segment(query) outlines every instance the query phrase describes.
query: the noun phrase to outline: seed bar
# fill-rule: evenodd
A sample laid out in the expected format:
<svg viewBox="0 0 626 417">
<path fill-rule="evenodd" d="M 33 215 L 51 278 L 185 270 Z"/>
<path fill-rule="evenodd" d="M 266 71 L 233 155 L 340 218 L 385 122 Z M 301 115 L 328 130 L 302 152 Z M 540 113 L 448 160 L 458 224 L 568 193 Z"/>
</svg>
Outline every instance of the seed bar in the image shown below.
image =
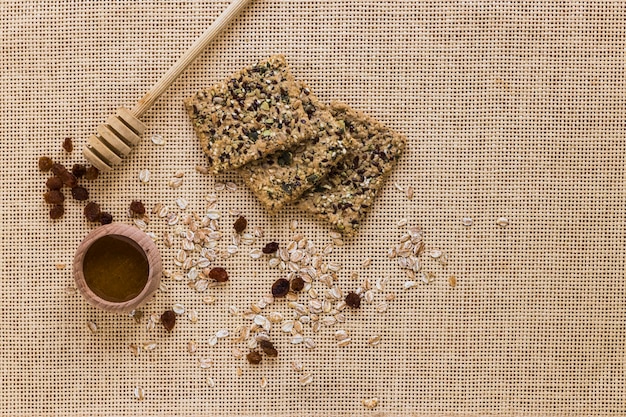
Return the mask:
<svg viewBox="0 0 626 417">
<path fill-rule="evenodd" d="M 374 119 L 339 102 L 334 102 L 329 107 L 330 111 L 340 124 L 343 123 L 348 133 L 359 142 L 360 147 L 358 151 L 349 152 L 347 156 L 332 169 L 330 173 L 311 190 L 304 195 L 297 204 L 303 210 L 313 213 L 316 217 L 331 223 L 338 231 L 347 236 L 352 236 L 357 232 L 363 220 L 373 204 L 375 197 L 382 187 L 386 178 L 404 150 L 406 138 L 390 129 Z"/>
<path fill-rule="evenodd" d="M 260 160 L 249 163 L 239 170 L 245 182 L 271 214 L 278 212 L 284 205 L 295 201 L 307 190 L 311 188 L 323 177 L 340 161 L 345 157 L 348 151 L 358 149 L 359 143 L 346 133 L 344 126 L 336 121 L 323 103 L 319 102 L 307 85 L 301 82 L 297 82 L 300 92 L 299 99 L 306 110 L 310 123 L 315 129 L 316 133 L 314 137 L 295 146 L 275 153 Z"/>
<path fill-rule="evenodd" d="M 185 100 L 185 105 L 203 149 L 208 157 L 209 171 L 215 174 L 240 167 L 249 162 L 299 143 L 314 136 L 316 127 L 311 121 L 306 109 L 298 99 L 300 94 L 283 55 L 275 55 L 252 66 L 243 69 L 224 81 L 197 93 L 192 97 Z"/>
</svg>

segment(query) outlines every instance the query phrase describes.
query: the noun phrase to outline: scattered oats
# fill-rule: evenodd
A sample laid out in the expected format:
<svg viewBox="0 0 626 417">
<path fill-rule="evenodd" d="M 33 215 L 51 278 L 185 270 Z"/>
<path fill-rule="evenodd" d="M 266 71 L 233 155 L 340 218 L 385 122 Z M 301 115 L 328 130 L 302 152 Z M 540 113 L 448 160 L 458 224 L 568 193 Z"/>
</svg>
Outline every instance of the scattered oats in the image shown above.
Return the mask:
<svg viewBox="0 0 626 417">
<path fill-rule="evenodd" d="M 242 359 L 243 357 L 243 353 L 240 348 L 234 347 L 232 350 L 232 354 L 234 358 L 238 359 Z"/>
<path fill-rule="evenodd" d="M 508 218 L 504 217 L 501 217 L 497 219 L 496 224 L 501 227 L 505 227 L 509 225 L 509 221 Z"/>
<path fill-rule="evenodd" d="M 409 200 L 412 200 L 414 196 L 414 189 L 412 186 L 408 186 L 405 191 L 406 195 Z"/>
<path fill-rule="evenodd" d="M 364 260 L 362 263 L 362 267 L 365 268 L 369 267 L 370 266 L 372 262 L 372 258 L 370 257 L 369 257 L 365 259 Z"/>
<path fill-rule="evenodd" d="M 301 334 L 296 334 L 291 338 L 290 342 L 295 345 L 295 344 L 299 344 L 303 342 L 304 340 L 304 339 Z"/>
<path fill-rule="evenodd" d="M 397 223 L 397 227 L 403 227 L 407 225 L 408 223 L 408 222 L 407 218 L 401 218 Z"/>
<path fill-rule="evenodd" d="M 315 333 L 319 332 L 321 325 L 319 321 L 314 321 L 311 326 L 311 331 Z"/>
<path fill-rule="evenodd" d="M 186 209 L 188 205 L 188 201 L 184 198 L 182 197 L 180 197 L 176 199 L 176 203 L 181 210 L 182 210 Z"/>
<path fill-rule="evenodd" d="M 444 253 L 440 250 L 432 250 L 430 254 L 430 255 L 433 259 L 437 259 L 441 257 L 443 254 Z"/>
<path fill-rule="evenodd" d="M 283 318 L 283 317 L 282 313 L 278 312 L 271 312 L 269 316 L 269 320 L 273 323 L 278 323 L 282 322 Z"/>
<path fill-rule="evenodd" d="M 169 210 L 168 206 L 163 206 L 159 209 L 158 214 L 158 216 L 161 218 L 163 218 L 167 216 L 169 212 Z"/>
<path fill-rule="evenodd" d="M 347 331 L 343 329 L 340 329 L 335 332 L 335 339 L 339 341 L 343 340 L 349 337 Z"/>
<path fill-rule="evenodd" d="M 184 280 L 184 276 L 185 277 L 182 273 L 177 272 L 173 274 L 172 275 L 172 279 L 177 280 L 175 281 L 180 281 Z"/>
<path fill-rule="evenodd" d="M 371 304 L 373 302 L 374 298 L 374 292 L 371 290 L 367 291 L 366 291 L 363 298 L 369 304 Z"/>
<path fill-rule="evenodd" d="M 94 334 L 98 331 L 98 327 L 96 323 L 92 321 L 88 321 L 87 324 L 88 329 L 90 330 L 92 334 Z"/>
<path fill-rule="evenodd" d="M 337 323 L 337 319 L 333 316 L 326 316 L 322 319 L 322 323 L 326 326 L 333 326 Z"/>
<path fill-rule="evenodd" d="M 199 358 L 198 361 L 200 368 L 205 369 L 206 369 L 212 366 L 214 362 L 211 358 Z"/>
<path fill-rule="evenodd" d="M 345 315 L 343 313 L 339 313 L 334 316 L 338 324 L 339 323 L 345 323 Z"/>
<path fill-rule="evenodd" d="M 236 370 L 236 374 L 241 377 L 243 374 L 243 369 L 241 367 L 237 367 Z"/>
<path fill-rule="evenodd" d="M 267 378 L 266 377 L 262 377 L 260 381 L 260 387 L 262 388 L 266 388 L 268 384 Z"/>
<path fill-rule="evenodd" d="M 197 323 L 198 319 L 198 314 L 196 310 L 194 309 L 192 309 L 188 314 L 188 318 L 191 323 Z"/>
<path fill-rule="evenodd" d="M 185 174 L 183 171 L 178 170 L 178 172 L 177 170 L 173 176 L 175 178 L 183 178 Z"/>
<path fill-rule="evenodd" d="M 196 342 L 197 341 L 192 340 L 188 342 L 188 351 L 190 354 L 194 354 L 197 352 L 198 346 Z"/>
<path fill-rule="evenodd" d="M 407 290 L 416 286 L 417 284 L 417 282 L 413 281 L 405 281 L 403 285 L 402 283 L 402 289 L 403 287 L 406 291 Z"/>
<path fill-rule="evenodd" d="M 448 280 L 450 287 L 455 287 L 457 283 L 457 278 L 453 275 L 449 277 Z"/>
<path fill-rule="evenodd" d="M 395 293 L 390 293 L 385 296 L 385 300 L 390 301 L 391 301 L 395 300 L 396 296 Z"/>
<path fill-rule="evenodd" d="M 199 292 L 203 292 L 206 291 L 209 285 L 209 284 L 208 280 L 202 279 L 200 279 L 193 284 L 193 288 L 197 291 Z"/>
<path fill-rule="evenodd" d="M 216 345 L 218 343 L 218 339 L 217 336 L 214 335 L 210 337 L 208 341 L 208 345 L 212 347 Z"/>
<path fill-rule="evenodd" d="M 134 344 L 130 344 L 129 347 L 130 350 L 132 354 L 136 357 L 138 356 L 140 352 L 140 348 L 138 345 Z"/>
<path fill-rule="evenodd" d="M 292 220 L 290 224 L 290 229 L 293 233 L 298 228 L 299 224 L 297 220 Z"/>
<path fill-rule="evenodd" d="M 466 227 L 471 227 L 473 224 L 473 219 L 469 217 L 464 217 L 462 220 L 462 225 Z"/>
<path fill-rule="evenodd" d="M 342 237 L 341 233 L 333 231 L 332 230 L 329 234 L 330 238 L 333 239 L 340 239 Z"/>
<path fill-rule="evenodd" d="M 228 182 L 225 184 L 225 188 L 229 191 L 236 191 L 238 187 L 237 186 L 234 182 Z"/>
<path fill-rule="evenodd" d="M 312 373 L 308 373 L 304 375 L 299 379 L 299 381 L 300 385 L 304 386 L 312 383 L 314 378 Z"/>
<path fill-rule="evenodd" d="M 311 349 L 315 348 L 316 344 L 314 340 L 312 338 L 308 338 L 308 337 L 304 339 L 304 344 L 306 348 Z"/>
<path fill-rule="evenodd" d="M 219 338 L 224 338 L 228 336 L 229 335 L 229 331 L 226 329 L 221 329 L 216 332 L 216 337 Z"/>
<path fill-rule="evenodd" d="M 141 183 L 147 183 L 150 181 L 151 175 L 150 171 L 148 169 L 144 169 L 140 171 L 138 176 Z"/>
<path fill-rule="evenodd" d="M 202 302 L 207 305 L 216 303 L 215 302 L 215 298 L 212 296 L 205 296 L 204 298 L 203 296 Z"/>
<path fill-rule="evenodd" d="M 238 307 L 232 305 L 228 307 L 229 313 L 229 314 L 233 315 L 237 315 L 239 312 L 239 311 Z"/>
<path fill-rule="evenodd" d="M 177 224 L 179 220 L 179 215 L 175 213 L 170 213 L 167 215 L 167 219 L 168 225 L 172 226 Z"/>
<path fill-rule="evenodd" d="M 368 340 L 368 343 L 373 346 L 377 346 L 381 341 L 382 337 L 379 335 L 375 335 Z"/>
<path fill-rule="evenodd" d="M 264 231 L 261 227 L 257 226 L 255 226 L 253 230 L 254 235 L 258 238 L 262 238 L 264 235 Z"/>
<path fill-rule="evenodd" d="M 162 281 L 159 285 L 159 290 L 164 293 L 168 292 L 169 290 L 169 289 L 165 283 L 163 282 Z"/>
<path fill-rule="evenodd" d="M 214 186 L 215 190 L 217 191 L 221 191 L 225 189 L 225 184 L 221 182 L 216 182 Z"/>
<path fill-rule="evenodd" d="M 333 245 L 339 247 L 344 246 L 344 241 L 341 239 L 333 239 Z"/>
<path fill-rule="evenodd" d="M 401 185 L 396 182 L 394 182 L 394 187 L 400 191 L 403 191 L 404 193 L 405 190 Z"/>
<path fill-rule="evenodd" d="M 250 257 L 253 259 L 259 259 L 263 254 L 261 250 L 257 248 L 256 249 L 252 249 L 249 253 Z"/>
<path fill-rule="evenodd" d="M 303 370 L 303 365 L 301 361 L 296 359 L 291 364 L 293 370 L 297 372 L 302 372 Z"/>
<path fill-rule="evenodd" d="M 73 295 L 77 294 L 77 288 L 70 286 L 65 288 L 65 294 L 69 296 L 73 296 Z"/>
<path fill-rule="evenodd" d="M 429 276 L 428 276 L 424 273 L 420 273 L 419 275 L 420 281 L 426 284 L 428 284 L 430 281 Z"/>
<path fill-rule="evenodd" d="M 175 178 L 171 178 L 168 182 L 169 187 L 176 189 L 180 187 L 183 183 L 183 178 L 179 178 L 173 177 Z"/>
<path fill-rule="evenodd" d="M 146 222 L 142 219 L 134 219 L 133 221 L 136 227 L 143 231 L 145 230 L 147 226 Z"/>
<path fill-rule="evenodd" d="M 157 343 L 154 341 L 149 341 L 145 343 L 142 346 L 145 351 L 152 351 L 157 348 Z"/>
<path fill-rule="evenodd" d="M 66 264 L 64 263 L 55 263 L 55 265 L 56 269 L 61 270 L 66 268 Z"/>
<path fill-rule="evenodd" d="M 152 142 L 157 145 L 165 145 L 166 141 L 161 134 L 153 134 L 151 137 Z"/>
<path fill-rule="evenodd" d="M 196 164 L 195 169 L 198 173 L 203 174 L 205 175 L 209 173 L 209 171 L 208 167 L 199 165 L 197 165 Z"/>
<path fill-rule="evenodd" d="M 184 314 L 185 310 L 185 307 L 181 304 L 178 303 L 173 305 L 172 310 L 178 315 Z"/>
<path fill-rule="evenodd" d="M 362 403 L 366 408 L 370 409 L 373 409 L 378 406 L 379 402 L 378 398 L 372 398 L 368 399 L 364 399 L 363 398 Z"/>
<path fill-rule="evenodd" d="M 379 313 L 383 313 L 387 311 L 388 310 L 388 306 L 387 302 L 383 301 L 382 301 L 376 305 L 376 311 Z"/>
<path fill-rule="evenodd" d="M 220 218 L 221 217 L 221 213 L 217 210 L 213 209 L 211 209 L 207 211 L 207 217 L 212 220 L 216 220 Z"/>
<path fill-rule="evenodd" d="M 216 385 L 216 384 L 213 378 L 209 377 L 207 379 L 207 385 L 211 388 L 215 387 Z"/>
<path fill-rule="evenodd" d="M 348 337 L 348 338 L 343 339 L 339 341 L 338 340 L 337 346 L 340 347 L 344 347 L 349 345 L 350 343 L 351 345 L 351 338 Z"/>
<path fill-rule="evenodd" d="M 144 400 L 145 396 L 145 393 L 143 388 L 141 387 L 136 387 L 134 390 L 134 395 L 136 399 L 140 401 Z"/>
<path fill-rule="evenodd" d="M 294 325 L 294 320 L 286 320 L 281 328 L 283 332 L 287 333 L 291 333 L 293 329 Z"/>
</svg>

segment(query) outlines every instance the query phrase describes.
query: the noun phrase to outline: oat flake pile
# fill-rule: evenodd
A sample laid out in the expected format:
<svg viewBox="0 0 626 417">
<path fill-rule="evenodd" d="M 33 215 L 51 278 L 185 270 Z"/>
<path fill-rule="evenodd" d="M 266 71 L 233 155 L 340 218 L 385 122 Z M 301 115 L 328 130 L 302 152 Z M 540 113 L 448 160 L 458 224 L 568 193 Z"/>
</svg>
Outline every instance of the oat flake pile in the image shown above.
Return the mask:
<svg viewBox="0 0 626 417">
<path fill-rule="evenodd" d="M 1 1 L 0 144 L 0 232 L 0 415 L 190 415 L 262 416 L 311 415 L 618 415 L 626 413 L 624 365 L 624 130 L 623 63 L 626 11 L 621 3 L 344 1 L 254 1 L 146 114 L 144 139 L 118 168 L 84 184 L 89 200 L 74 199 L 66 187 L 62 218 L 52 221 L 44 197 L 48 175 L 38 170 L 38 158 L 45 155 L 69 168 L 83 161 L 79 151 L 90 134 L 119 106 L 132 107 L 227 4 L 203 0 L 176 2 L 65 2 Z M 308 84 L 323 103 L 337 100 L 376 119 L 408 138 L 405 150 L 355 237 L 344 237 L 310 215 L 289 205 L 272 217 L 235 172 L 213 176 L 202 171 L 206 161 L 182 100 L 248 65 L 275 54 L 285 55 L 295 78 Z M 108 220 L 136 225 L 154 237 L 164 260 L 165 276 L 153 302 L 131 316 L 96 311 L 74 290 L 71 268 L 75 247 L 99 223 L 87 221 L 82 212 L 89 201 L 97 203 Z M 128 212 L 132 201 L 141 201 L 146 213 Z M 72 153 L 62 146 L 66 137 L 72 137 Z"/>
</svg>

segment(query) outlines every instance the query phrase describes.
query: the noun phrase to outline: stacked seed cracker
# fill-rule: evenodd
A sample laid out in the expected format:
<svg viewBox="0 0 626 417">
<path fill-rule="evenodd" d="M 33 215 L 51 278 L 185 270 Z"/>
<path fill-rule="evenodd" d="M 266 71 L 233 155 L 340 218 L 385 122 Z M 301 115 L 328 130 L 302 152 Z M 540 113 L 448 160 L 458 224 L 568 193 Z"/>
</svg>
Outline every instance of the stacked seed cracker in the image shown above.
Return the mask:
<svg viewBox="0 0 626 417">
<path fill-rule="evenodd" d="M 208 158 L 209 171 L 215 174 L 231 170 L 238 170 L 248 186 L 271 214 L 275 214 L 287 204 L 294 204 L 333 225 L 337 231 L 349 236 L 354 235 L 373 203 L 374 199 L 405 147 L 406 138 L 364 114 L 356 111 L 342 103 L 333 102 L 329 106 L 321 103 L 306 84 L 294 79 L 283 56 L 276 55 L 234 74 L 224 81 L 185 100 L 185 105 L 203 149 Z"/>
</svg>

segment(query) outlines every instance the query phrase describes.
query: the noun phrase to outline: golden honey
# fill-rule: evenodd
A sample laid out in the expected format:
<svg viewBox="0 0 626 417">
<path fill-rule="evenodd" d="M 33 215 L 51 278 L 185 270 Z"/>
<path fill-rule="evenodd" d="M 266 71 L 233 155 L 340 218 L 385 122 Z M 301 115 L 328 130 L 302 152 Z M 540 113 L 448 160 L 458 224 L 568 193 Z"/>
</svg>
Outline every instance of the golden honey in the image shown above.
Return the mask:
<svg viewBox="0 0 626 417">
<path fill-rule="evenodd" d="M 131 300 L 141 293 L 147 283 L 149 275 L 149 267 L 148 260 L 143 250 L 133 241 L 123 236 L 117 235 L 108 235 L 100 238 L 93 243 L 86 252 L 83 264 L 83 273 L 87 286 L 99 297 L 106 301 L 119 303 Z"/>
</svg>

